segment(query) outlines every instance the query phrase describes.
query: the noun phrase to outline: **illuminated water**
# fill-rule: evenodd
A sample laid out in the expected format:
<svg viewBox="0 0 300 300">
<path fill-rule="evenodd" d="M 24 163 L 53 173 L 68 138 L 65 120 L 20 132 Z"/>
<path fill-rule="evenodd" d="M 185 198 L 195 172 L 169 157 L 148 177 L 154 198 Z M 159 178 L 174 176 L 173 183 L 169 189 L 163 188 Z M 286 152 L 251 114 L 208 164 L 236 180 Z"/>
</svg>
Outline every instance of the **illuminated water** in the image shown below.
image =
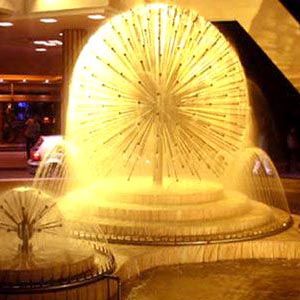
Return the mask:
<svg viewBox="0 0 300 300">
<path fill-rule="evenodd" d="M 161 267 L 153 269 L 142 274 L 138 280 L 130 281 L 123 286 L 123 295 L 125 300 L 164 300 L 168 299 L 173 300 L 219 300 L 279 300 L 300 299 L 300 287 L 299 283 L 300 273 L 300 261 L 245 261 L 235 261 L 188 265 Z"/>
<path fill-rule="evenodd" d="M 101 253 L 99 257 L 96 250 L 102 249 L 105 244 L 105 240 L 101 239 L 103 236 L 95 226 L 90 226 L 85 230 L 94 236 L 94 241 L 88 242 L 80 240 L 81 236 L 80 234 L 83 229 L 83 225 L 78 226 L 74 223 L 71 224 L 67 222 L 61 213 L 56 201 L 49 195 L 37 189 L 29 187 L 20 187 L 8 191 L 0 196 L 0 231 L 1 235 L 0 252 L 0 285 L 4 283 L 9 284 L 14 284 L 18 282 L 29 283 L 56 280 L 63 280 L 82 273 L 95 270 L 99 266 L 100 271 L 108 262 L 107 257 Z"/>
<path fill-rule="evenodd" d="M 79 57 L 74 69 L 69 91 L 69 103 L 67 117 L 66 137 L 76 148 L 78 158 L 74 162 L 81 171 L 82 180 L 92 181 L 98 178 L 120 176 L 132 181 L 137 176 L 152 176 L 156 185 L 162 185 L 165 178 L 172 178 L 177 181 L 190 176 L 199 179 L 219 178 L 223 173 L 230 155 L 237 150 L 245 147 L 250 129 L 249 117 L 250 113 L 246 78 L 237 54 L 219 30 L 194 11 L 190 11 L 180 7 L 156 4 L 139 7 L 113 18 L 103 26 L 89 39 Z"/>
<path fill-rule="evenodd" d="M 251 126 L 249 101 L 246 76 L 237 54 L 225 37 L 210 23 L 194 11 L 175 6 L 158 3 L 139 7 L 114 17 L 102 26 L 86 43 L 75 65 L 69 88 L 66 135 L 69 170 L 76 181 L 72 192 L 65 196 L 63 209 L 69 215 L 71 207 L 77 217 L 69 217 L 88 223 L 86 216 L 91 222 L 99 224 L 109 240 L 122 242 L 126 239 L 132 242 L 147 239 L 161 244 L 165 240 L 202 240 L 242 239 L 265 234 L 286 228 L 290 220 L 288 207 L 277 173 L 269 159 L 263 152 L 249 147 Z M 39 175 L 49 173 L 46 167 Z M 283 218 L 277 214 L 279 208 L 283 213 Z M 237 161 L 237 167 L 233 167 L 232 160 Z M 66 188 L 54 187 L 61 191 Z"/>
<path fill-rule="evenodd" d="M 32 188 L 14 189 L 0 197 L 0 231 L 4 243 L 0 245 L 0 282 L 12 275 L 16 274 L 9 283 L 14 284 L 21 280 L 28 282 L 45 280 L 38 270 L 47 270 L 46 280 L 63 280 L 98 269 L 102 272 L 110 267 L 107 254 L 99 258 L 98 251 L 106 246 L 106 240 L 117 242 L 172 244 L 210 241 L 241 240 L 260 237 L 286 229 L 290 223 L 289 209 L 277 172 L 267 155 L 261 149 L 249 148 L 250 108 L 245 74 L 236 52 L 217 29 L 195 12 L 172 6 L 156 4 L 135 9 L 110 20 L 96 32 L 86 45 L 75 66 L 70 87 L 65 141 L 46 154 L 37 172 Z M 127 285 L 127 299 L 281 299 L 298 295 L 300 288 L 288 289 L 286 272 L 291 272 L 292 281 L 300 275 L 300 267 L 293 269 L 292 265 L 231 262 L 163 268 L 150 271 L 141 276 L 141 280 Z M 162 263 L 163 256 L 154 262 Z"/>
</svg>

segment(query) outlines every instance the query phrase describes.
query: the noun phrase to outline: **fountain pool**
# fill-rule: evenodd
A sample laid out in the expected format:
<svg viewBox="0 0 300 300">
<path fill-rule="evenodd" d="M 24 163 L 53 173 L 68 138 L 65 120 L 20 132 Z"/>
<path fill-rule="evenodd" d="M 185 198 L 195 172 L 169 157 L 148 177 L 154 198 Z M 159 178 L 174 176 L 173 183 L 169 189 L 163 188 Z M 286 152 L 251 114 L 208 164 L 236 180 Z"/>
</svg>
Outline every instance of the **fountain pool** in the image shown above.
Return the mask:
<svg viewBox="0 0 300 300">
<path fill-rule="evenodd" d="M 124 285 L 123 294 L 125 300 L 162 300 L 166 299 L 179 300 L 201 299 L 212 300 L 251 300 L 255 299 L 262 300 L 292 300 L 300 299 L 300 288 L 298 282 L 300 274 L 300 261 L 270 260 L 246 260 L 240 261 L 231 261 L 173 266 L 167 266 L 155 268 L 141 274 L 138 279 L 129 281 Z"/>
</svg>

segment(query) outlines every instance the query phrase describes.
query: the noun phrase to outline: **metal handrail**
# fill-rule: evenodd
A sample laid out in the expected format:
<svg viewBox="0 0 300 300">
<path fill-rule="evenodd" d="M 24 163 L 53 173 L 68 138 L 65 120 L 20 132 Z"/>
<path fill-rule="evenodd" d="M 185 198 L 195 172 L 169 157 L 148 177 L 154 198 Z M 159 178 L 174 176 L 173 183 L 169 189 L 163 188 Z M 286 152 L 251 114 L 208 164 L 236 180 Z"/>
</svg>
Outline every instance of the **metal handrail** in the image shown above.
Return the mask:
<svg viewBox="0 0 300 300">
<path fill-rule="evenodd" d="M 93 276 L 90 278 L 82 278 L 78 280 L 74 280 L 73 282 L 66 282 L 60 283 L 56 285 L 49 284 L 32 286 L 27 287 L 23 286 L 4 287 L 0 287 L 0 294 L 12 295 L 29 294 L 40 294 L 56 292 L 60 291 L 73 289 L 92 284 L 102 280 L 108 280 L 107 299 L 109 300 L 111 296 L 110 294 L 109 281 L 112 280 L 117 282 L 117 300 L 121 300 L 121 281 L 119 277 L 113 275 L 105 274 Z"/>
<path fill-rule="evenodd" d="M 193 235 L 189 236 L 143 236 L 137 235 L 127 236 L 107 235 L 106 237 L 108 242 L 112 244 L 142 245 L 153 246 L 178 246 L 199 245 L 203 245 L 221 243 L 229 243 L 242 241 L 246 241 L 268 237 L 282 232 L 289 228 L 293 225 L 293 220 L 289 215 L 289 219 L 285 222 L 272 230 L 257 230 L 246 234 L 248 235 L 237 236 L 237 233 L 227 232 L 229 233 L 223 233 L 221 238 L 217 233 L 214 237 L 213 235 L 208 238 L 204 236 Z"/>
</svg>

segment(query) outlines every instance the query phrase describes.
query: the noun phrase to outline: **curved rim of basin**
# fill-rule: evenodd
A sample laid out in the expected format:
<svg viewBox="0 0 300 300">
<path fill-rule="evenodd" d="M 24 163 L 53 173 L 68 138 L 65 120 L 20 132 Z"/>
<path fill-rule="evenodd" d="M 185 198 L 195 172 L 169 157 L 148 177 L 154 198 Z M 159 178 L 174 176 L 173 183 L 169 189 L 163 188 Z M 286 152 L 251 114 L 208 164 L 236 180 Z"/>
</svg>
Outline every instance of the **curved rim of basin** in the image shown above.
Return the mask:
<svg viewBox="0 0 300 300">
<path fill-rule="evenodd" d="M 290 228 L 294 224 L 293 220 L 291 216 L 289 216 L 288 220 L 281 224 L 277 227 L 273 229 L 266 231 L 259 230 L 255 230 L 251 232 L 241 233 L 241 237 L 236 233 L 228 233 L 204 236 L 202 235 L 178 236 L 160 236 L 124 235 L 108 235 L 106 236 L 108 243 L 119 244 L 136 245 L 159 246 L 176 246 L 197 245 L 201 245 L 221 243 L 227 243 L 247 241 L 256 239 L 260 239 L 274 235 L 278 234 Z"/>
<path fill-rule="evenodd" d="M 43 281 L 37 283 L 31 282 L 18 282 L 18 284 L 14 284 L 6 283 L 1 282 L 0 290 L 0 294 L 32 294 L 49 293 L 78 288 L 87 285 L 98 282 L 114 272 L 116 268 L 116 262 L 114 256 L 110 250 L 105 247 L 100 247 L 95 249 L 97 253 L 102 255 L 106 257 L 107 261 L 105 265 L 98 266 L 96 269 L 76 275 L 76 276 L 61 280 Z"/>
</svg>

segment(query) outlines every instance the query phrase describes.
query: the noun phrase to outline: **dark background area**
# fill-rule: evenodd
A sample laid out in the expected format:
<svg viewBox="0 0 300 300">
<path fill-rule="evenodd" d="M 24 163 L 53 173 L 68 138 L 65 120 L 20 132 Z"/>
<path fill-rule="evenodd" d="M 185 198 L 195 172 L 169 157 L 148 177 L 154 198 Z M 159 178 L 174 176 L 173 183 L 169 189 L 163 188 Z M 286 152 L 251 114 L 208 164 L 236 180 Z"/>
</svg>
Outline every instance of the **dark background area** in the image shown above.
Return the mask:
<svg viewBox="0 0 300 300">
<path fill-rule="evenodd" d="M 299 134 L 300 128 L 300 94 L 295 88 L 265 53 L 237 21 L 219 21 L 213 23 L 225 36 L 230 42 L 238 53 L 248 79 L 249 95 L 254 116 L 256 120 L 258 133 L 264 131 L 268 140 L 268 149 L 265 149 L 275 162 L 279 161 L 286 160 L 288 155 L 286 142 L 288 133 L 291 127 L 296 127 Z"/>
</svg>

